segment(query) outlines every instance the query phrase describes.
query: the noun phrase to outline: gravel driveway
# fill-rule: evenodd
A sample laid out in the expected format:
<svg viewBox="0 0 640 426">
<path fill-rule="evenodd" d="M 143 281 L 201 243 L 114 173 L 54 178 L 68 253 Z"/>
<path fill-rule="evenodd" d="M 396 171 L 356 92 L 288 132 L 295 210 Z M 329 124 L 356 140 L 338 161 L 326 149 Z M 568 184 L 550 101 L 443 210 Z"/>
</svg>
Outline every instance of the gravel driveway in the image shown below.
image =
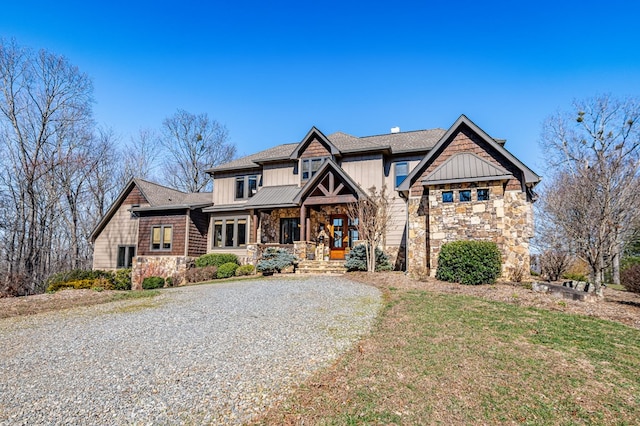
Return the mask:
<svg viewBox="0 0 640 426">
<path fill-rule="evenodd" d="M 264 279 L 169 289 L 156 298 L 132 300 L 25 317 L 0 319 L 0 424 L 236 424 L 246 421 L 280 398 L 314 371 L 329 364 L 371 326 L 381 304 L 381 296 L 377 289 L 338 277 L 313 276 L 305 277 Z"/>
</svg>

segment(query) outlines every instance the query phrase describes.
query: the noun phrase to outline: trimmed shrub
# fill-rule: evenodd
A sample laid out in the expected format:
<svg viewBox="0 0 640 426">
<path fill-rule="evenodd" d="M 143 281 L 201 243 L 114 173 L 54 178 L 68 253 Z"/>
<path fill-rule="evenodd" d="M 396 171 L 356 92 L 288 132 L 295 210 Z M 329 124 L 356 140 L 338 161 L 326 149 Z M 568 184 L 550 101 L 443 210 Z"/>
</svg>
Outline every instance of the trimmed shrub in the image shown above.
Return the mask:
<svg viewBox="0 0 640 426">
<path fill-rule="evenodd" d="M 130 269 L 118 269 L 114 275 L 114 285 L 113 289 L 118 290 L 131 290 L 132 284 L 131 280 L 131 276 L 132 270 Z"/>
<path fill-rule="evenodd" d="M 640 264 L 635 264 L 624 269 L 621 273 L 621 283 L 625 288 L 628 291 L 636 293 L 640 293 Z"/>
<path fill-rule="evenodd" d="M 236 276 L 240 276 L 253 275 L 255 272 L 255 268 L 253 265 L 247 264 L 246 265 L 242 265 L 237 268 L 235 272 Z"/>
<path fill-rule="evenodd" d="M 269 247 L 262 253 L 262 258 L 257 265 L 256 270 L 265 274 L 280 272 L 284 269 L 297 264 L 297 258 L 292 254 L 281 248 L 273 247 Z"/>
<path fill-rule="evenodd" d="M 348 271 L 368 271 L 368 261 L 366 253 L 366 246 L 363 244 L 359 244 L 352 248 L 349 254 L 345 256 L 345 266 Z M 376 247 L 375 252 L 376 263 L 375 267 L 375 271 L 385 271 L 392 270 L 393 267 L 389 260 L 389 257 L 378 247 Z"/>
<path fill-rule="evenodd" d="M 218 267 L 217 276 L 217 278 L 228 278 L 234 276 L 239 265 L 236 263 L 232 262 L 228 262 Z"/>
<path fill-rule="evenodd" d="M 155 289 L 164 287 L 165 283 L 165 279 L 163 277 L 155 276 L 151 276 L 153 277 L 148 277 L 143 280 L 142 284 L 142 288 L 146 290 L 149 289 Z"/>
<path fill-rule="evenodd" d="M 57 282 L 50 285 L 47 289 L 48 292 L 55 292 L 62 289 L 89 289 L 95 286 L 96 280 L 92 279 L 83 279 L 81 280 L 77 280 L 61 282 Z"/>
<path fill-rule="evenodd" d="M 214 266 L 219 267 L 226 263 L 234 263 L 238 264 L 238 257 L 234 254 L 222 253 L 211 253 L 200 256 L 195 261 L 196 267 L 203 268 L 201 267 Z"/>
<path fill-rule="evenodd" d="M 104 287 L 107 288 L 114 288 L 115 275 L 112 271 L 96 270 L 88 270 L 77 269 L 53 274 L 46 280 L 46 285 L 47 291 L 57 291 L 55 290 L 50 290 L 50 287 L 55 287 L 61 283 L 85 280 L 95 280 L 101 278 L 108 280 L 110 284 Z M 66 287 L 72 287 L 71 285 Z"/>
<path fill-rule="evenodd" d="M 191 268 L 187 270 L 184 274 L 184 278 L 187 283 L 194 283 L 208 281 L 212 280 L 217 278 L 217 274 L 218 268 L 215 266 L 206 266 L 208 267 L 196 268 Z"/>
<path fill-rule="evenodd" d="M 458 241 L 454 242 L 446 243 L 441 247 L 438 260 L 438 266 L 436 274 L 436 278 L 440 280 L 452 282 L 457 282 L 468 285 L 489 284 L 495 282 L 501 271 L 501 254 L 496 244 L 492 242 L 482 241 Z"/>
</svg>

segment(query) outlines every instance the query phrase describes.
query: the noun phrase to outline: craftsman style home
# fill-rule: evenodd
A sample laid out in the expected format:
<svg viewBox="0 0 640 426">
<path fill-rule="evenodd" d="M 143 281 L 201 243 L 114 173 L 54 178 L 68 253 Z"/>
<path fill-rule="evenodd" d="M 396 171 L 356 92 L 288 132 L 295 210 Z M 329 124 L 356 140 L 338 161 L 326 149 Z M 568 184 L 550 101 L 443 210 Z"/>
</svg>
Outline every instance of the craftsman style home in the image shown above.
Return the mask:
<svg viewBox="0 0 640 426">
<path fill-rule="evenodd" d="M 294 252 L 302 261 L 341 262 L 358 240 L 357 219 L 347 215 L 348 205 L 370 194 L 370 189 L 386 187 L 390 197 L 391 217 L 383 248 L 392 257 L 396 269 L 419 275 L 434 274 L 441 245 L 449 241 L 470 239 L 489 240 L 497 243 L 503 253 L 503 275 L 529 269 L 529 243 L 533 230 L 532 204 L 535 198 L 534 188 L 541 178 L 507 150 L 504 141 L 491 137 L 463 114 L 450 128 L 402 132 L 396 128 L 384 135 L 358 137 L 339 132 L 327 135 L 314 127 L 297 143 L 279 145 L 207 170 L 215 181 L 213 194 L 187 194 L 138 179 L 132 180 L 91 235 L 95 245 L 94 268 L 126 267 L 131 263 L 160 263 L 168 271 L 185 264 L 188 259 L 206 252 L 236 253 L 243 262 L 256 263 L 265 247 L 282 246 Z M 326 247 L 320 254 L 317 246 Z"/>
</svg>

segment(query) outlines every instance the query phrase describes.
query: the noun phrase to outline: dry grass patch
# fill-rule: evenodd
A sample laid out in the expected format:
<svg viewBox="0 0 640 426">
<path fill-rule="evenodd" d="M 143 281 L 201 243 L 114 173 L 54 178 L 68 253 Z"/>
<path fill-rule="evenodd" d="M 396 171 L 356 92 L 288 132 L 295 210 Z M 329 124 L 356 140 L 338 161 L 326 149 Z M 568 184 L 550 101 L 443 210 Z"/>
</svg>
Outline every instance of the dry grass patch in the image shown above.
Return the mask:
<svg viewBox="0 0 640 426">
<path fill-rule="evenodd" d="M 300 387 L 291 397 L 269 412 L 259 423 L 270 424 L 483 424 L 507 423 L 528 424 L 630 424 L 636 422 L 640 412 L 640 331 L 620 324 L 588 317 L 494 301 L 472 296 L 427 291 L 416 286 L 400 286 L 397 282 L 392 286 L 381 286 L 386 294 L 386 307 L 374 332 L 332 367 Z"/>
</svg>

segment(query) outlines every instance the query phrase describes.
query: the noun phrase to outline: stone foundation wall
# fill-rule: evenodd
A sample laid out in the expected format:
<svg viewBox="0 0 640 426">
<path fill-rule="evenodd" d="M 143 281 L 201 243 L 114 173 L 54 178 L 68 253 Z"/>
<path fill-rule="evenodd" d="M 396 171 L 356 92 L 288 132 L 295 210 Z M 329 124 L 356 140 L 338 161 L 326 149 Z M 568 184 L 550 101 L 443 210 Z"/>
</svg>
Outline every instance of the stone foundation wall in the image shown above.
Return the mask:
<svg viewBox="0 0 640 426">
<path fill-rule="evenodd" d="M 155 276 L 159 276 L 165 278 L 172 277 L 176 277 L 188 269 L 189 265 L 193 262 L 194 258 L 182 256 L 138 256 L 133 258 L 132 271 L 132 290 L 141 290 L 143 280 L 148 277 Z M 184 283 L 178 282 L 173 285 L 180 285 Z"/>
<path fill-rule="evenodd" d="M 529 240 L 533 235 L 533 223 L 532 204 L 526 200 L 526 194 L 520 191 L 504 191 L 500 181 L 481 185 L 464 184 L 455 186 L 447 185 L 424 192 L 421 197 L 410 197 L 409 203 L 409 273 L 414 276 L 435 275 L 440 248 L 447 242 L 463 240 L 476 240 L 495 241 L 502 253 L 502 276 L 508 279 L 520 270 L 527 274 L 529 270 Z M 488 188 L 490 196 L 486 201 L 477 201 L 477 188 Z M 471 190 L 472 198 L 470 202 L 459 202 L 459 190 Z M 441 198 L 444 191 L 453 191 L 454 203 L 444 203 Z"/>
</svg>

